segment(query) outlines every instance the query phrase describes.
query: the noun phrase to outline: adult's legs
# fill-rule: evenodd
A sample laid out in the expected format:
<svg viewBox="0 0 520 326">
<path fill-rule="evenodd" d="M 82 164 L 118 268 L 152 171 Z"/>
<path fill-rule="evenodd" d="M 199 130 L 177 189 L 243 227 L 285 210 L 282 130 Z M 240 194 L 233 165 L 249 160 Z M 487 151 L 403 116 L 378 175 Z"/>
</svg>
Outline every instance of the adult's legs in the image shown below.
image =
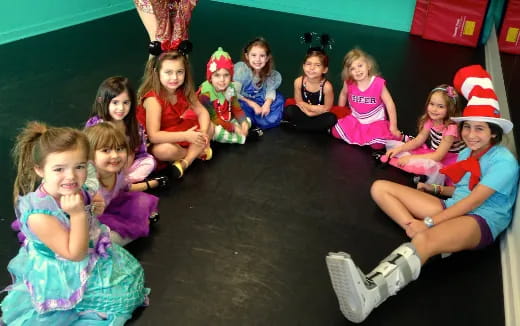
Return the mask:
<svg viewBox="0 0 520 326">
<path fill-rule="evenodd" d="M 172 24 L 172 34 L 170 39 L 174 40 L 176 39 L 180 39 L 184 40 L 189 38 L 188 33 L 189 24 L 191 20 L 192 12 L 197 4 L 197 0 L 182 0 L 178 2 L 178 8 L 172 21 L 169 22 Z"/>
<path fill-rule="evenodd" d="M 157 24 L 157 21 L 155 16 L 152 10 L 151 5 L 148 9 L 141 8 L 140 3 L 139 5 L 139 0 L 136 0 L 136 3 L 135 3 L 137 11 L 142 22 L 149 36 L 151 42 L 152 41 L 156 39 Z"/>
</svg>

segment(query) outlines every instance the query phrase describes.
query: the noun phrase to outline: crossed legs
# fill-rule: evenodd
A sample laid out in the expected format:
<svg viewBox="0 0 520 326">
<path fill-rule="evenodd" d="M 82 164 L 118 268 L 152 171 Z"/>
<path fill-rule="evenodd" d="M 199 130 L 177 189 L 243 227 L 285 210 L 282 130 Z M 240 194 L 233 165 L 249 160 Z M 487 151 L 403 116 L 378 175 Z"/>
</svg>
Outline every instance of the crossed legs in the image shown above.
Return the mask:
<svg viewBox="0 0 520 326">
<path fill-rule="evenodd" d="M 378 180 L 373 183 L 371 190 L 371 194 L 373 199 L 385 213 L 408 233 L 407 226 L 409 222 L 417 219 L 421 220 L 428 216 L 432 216 L 441 212 L 444 208 L 439 198 L 432 195 L 403 185 L 388 181 Z M 422 263 L 426 262 L 429 258 L 435 255 L 446 252 L 455 252 L 468 249 L 473 249 L 479 244 L 481 236 L 480 226 L 476 220 L 470 216 L 460 216 L 448 220 L 422 232 L 415 234 L 412 239 L 412 243 L 416 248 L 418 254 L 421 258 Z"/>
</svg>

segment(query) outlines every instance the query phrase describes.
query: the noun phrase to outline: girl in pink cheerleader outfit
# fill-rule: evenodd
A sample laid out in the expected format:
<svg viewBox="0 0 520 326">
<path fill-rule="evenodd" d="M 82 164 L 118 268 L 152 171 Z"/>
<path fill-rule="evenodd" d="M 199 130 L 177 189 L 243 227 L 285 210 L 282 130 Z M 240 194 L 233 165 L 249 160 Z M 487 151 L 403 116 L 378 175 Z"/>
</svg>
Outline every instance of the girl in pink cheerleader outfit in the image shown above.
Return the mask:
<svg viewBox="0 0 520 326">
<path fill-rule="evenodd" d="M 387 139 L 394 140 L 401 139 L 401 133 L 397 127 L 397 117 L 395 105 L 389 92 L 385 85 L 385 80 L 377 75 L 375 61 L 367 54 L 359 49 L 353 49 L 347 53 L 344 59 L 344 68 L 342 74 L 345 81 L 338 100 L 338 106 L 345 106 L 347 101 L 352 111 L 351 115 L 346 116 L 338 121 L 330 131 L 335 138 L 341 139 L 350 144 L 354 144 L 363 146 L 368 145 L 375 149 L 383 149 Z"/>
</svg>

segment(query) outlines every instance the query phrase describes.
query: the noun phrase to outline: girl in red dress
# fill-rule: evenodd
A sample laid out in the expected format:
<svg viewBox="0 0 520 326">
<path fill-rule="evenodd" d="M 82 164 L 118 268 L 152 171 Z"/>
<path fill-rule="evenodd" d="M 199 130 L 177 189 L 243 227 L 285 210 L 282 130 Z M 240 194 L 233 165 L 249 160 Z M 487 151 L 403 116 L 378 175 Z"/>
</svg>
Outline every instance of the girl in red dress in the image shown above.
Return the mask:
<svg viewBox="0 0 520 326">
<path fill-rule="evenodd" d="M 159 160 L 173 162 L 174 172 L 180 178 L 183 174 L 185 169 L 189 167 L 195 159 L 209 160 L 212 156 L 212 151 L 209 142 L 213 134 L 213 128 L 210 122 L 209 114 L 199 101 L 195 93 L 188 60 L 184 52 L 175 50 L 169 52 L 165 52 L 149 60 L 145 72 L 142 84 L 138 92 L 138 98 L 137 119 L 145 128 L 151 143 L 149 151 Z"/>
</svg>

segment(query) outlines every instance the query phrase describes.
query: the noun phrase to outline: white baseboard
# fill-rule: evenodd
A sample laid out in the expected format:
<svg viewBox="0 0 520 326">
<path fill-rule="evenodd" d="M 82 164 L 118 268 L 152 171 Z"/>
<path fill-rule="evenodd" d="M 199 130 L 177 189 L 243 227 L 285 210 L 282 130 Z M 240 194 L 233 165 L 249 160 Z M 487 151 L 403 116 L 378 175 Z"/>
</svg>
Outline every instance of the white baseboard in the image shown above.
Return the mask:
<svg viewBox="0 0 520 326">
<path fill-rule="evenodd" d="M 505 322 L 505 326 L 520 326 L 520 239 L 520 198 L 520 193 L 517 198 L 513 216 L 513 220 L 512 224 L 501 237 L 501 256 L 503 287 L 504 302 Z M 490 37 L 485 46 L 486 69 L 492 77 L 494 86 L 499 101 L 501 116 L 506 119 L 510 119 L 510 115 L 505 88 L 497 39 L 495 27 L 493 27 Z M 516 155 L 516 149 L 513 134 L 512 132 L 505 137 L 505 145 Z"/>
<path fill-rule="evenodd" d="M 514 223 L 506 232 L 502 237 L 501 246 L 502 275 L 503 281 L 504 309 L 506 326 L 516 326 L 520 325 L 520 286 L 519 277 L 520 273 L 519 250 L 518 251 L 519 245 L 517 240 L 520 229 L 520 223 Z M 516 219 L 520 213 L 518 209 L 514 211 Z"/>
</svg>

